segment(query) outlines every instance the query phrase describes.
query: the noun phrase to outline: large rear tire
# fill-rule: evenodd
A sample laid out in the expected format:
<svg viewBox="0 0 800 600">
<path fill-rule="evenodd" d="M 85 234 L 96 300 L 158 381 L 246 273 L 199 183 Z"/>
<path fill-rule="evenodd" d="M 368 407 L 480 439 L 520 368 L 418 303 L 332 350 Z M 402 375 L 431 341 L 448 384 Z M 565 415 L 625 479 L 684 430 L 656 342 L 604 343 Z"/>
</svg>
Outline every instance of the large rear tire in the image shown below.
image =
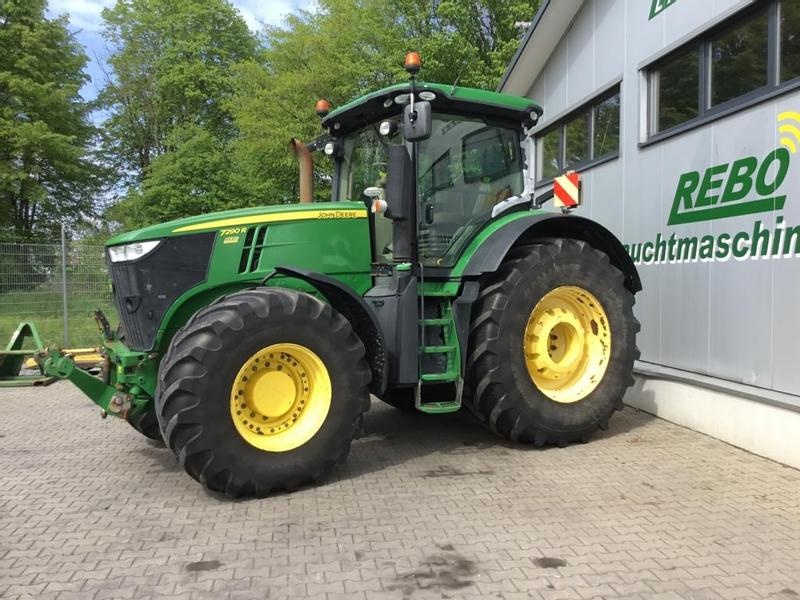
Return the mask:
<svg viewBox="0 0 800 600">
<path fill-rule="evenodd" d="M 609 262 L 608 256 L 582 241 L 557 239 L 513 249 L 498 271 L 484 281 L 471 328 L 467 373 L 470 409 L 496 433 L 513 441 L 563 445 L 579 440 L 586 441 L 597 428 L 606 428 L 613 411 L 622 409 L 622 397 L 627 387 L 633 383 L 632 371 L 634 360 L 639 357 L 634 338 L 640 327 L 633 314 L 634 296 L 624 285 L 624 275 Z"/>
<path fill-rule="evenodd" d="M 262 288 L 233 294 L 198 312 L 174 337 L 160 370 L 156 402 L 157 415 L 167 443 L 191 477 L 230 497 L 254 495 L 261 497 L 278 490 L 291 491 L 307 483 L 320 483 L 337 463 L 346 460 L 352 440 L 360 429 L 364 412 L 368 410 L 370 373 L 363 345 L 347 320 L 330 306 L 307 294 L 279 288 Z"/>
</svg>

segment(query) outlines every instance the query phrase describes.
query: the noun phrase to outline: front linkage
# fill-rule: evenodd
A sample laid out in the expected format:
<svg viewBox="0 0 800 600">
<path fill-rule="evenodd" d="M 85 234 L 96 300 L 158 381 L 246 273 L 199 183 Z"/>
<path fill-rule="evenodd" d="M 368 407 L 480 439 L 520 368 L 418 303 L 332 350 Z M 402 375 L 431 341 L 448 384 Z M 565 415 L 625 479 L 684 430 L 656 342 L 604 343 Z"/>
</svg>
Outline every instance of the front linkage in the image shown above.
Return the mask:
<svg viewBox="0 0 800 600">
<path fill-rule="evenodd" d="M 154 396 L 157 376 L 157 355 L 150 353 L 134 351 L 128 348 L 110 328 L 105 315 L 100 311 L 95 311 L 94 317 L 103 336 L 103 345 L 100 352 L 103 357 L 101 377 L 96 377 L 78 367 L 72 358 L 66 355 L 59 349 L 45 349 L 34 356 L 44 375 L 69 380 L 101 408 L 103 418 L 109 413 L 128 420 L 133 416 L 147 410 Z"/>
</svg>

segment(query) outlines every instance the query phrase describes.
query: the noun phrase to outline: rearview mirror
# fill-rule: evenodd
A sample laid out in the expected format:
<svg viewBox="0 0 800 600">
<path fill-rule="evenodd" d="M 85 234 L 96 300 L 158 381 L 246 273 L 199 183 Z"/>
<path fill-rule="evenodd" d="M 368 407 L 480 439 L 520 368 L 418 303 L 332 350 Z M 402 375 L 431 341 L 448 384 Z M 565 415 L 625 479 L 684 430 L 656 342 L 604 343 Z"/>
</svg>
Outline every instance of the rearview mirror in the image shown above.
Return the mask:
<svg viewBox="0 0 800 600">
<path fill-rule="evenodd" d="M 403 133 L 406 141 L 415 141 L 427 139 L 431 135 L 432 129 L 432 113 L 430 101 L 417 101 L 412 104 L 408 104 L 404 109 L 404 116 L 403 123 L 404 129 Z"/>
</svg>

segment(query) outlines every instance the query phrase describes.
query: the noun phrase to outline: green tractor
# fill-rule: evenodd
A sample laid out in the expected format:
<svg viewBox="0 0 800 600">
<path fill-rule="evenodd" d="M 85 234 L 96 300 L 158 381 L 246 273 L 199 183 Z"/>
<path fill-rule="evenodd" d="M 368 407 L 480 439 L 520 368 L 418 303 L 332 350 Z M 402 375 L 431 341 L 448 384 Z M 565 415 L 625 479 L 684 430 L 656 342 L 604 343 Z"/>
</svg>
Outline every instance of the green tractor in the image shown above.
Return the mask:
<svg viewBox="0 0 800 600">
<path fill-rule="evenodd" d="M 51 349 L 37 355 L 44 375 L 71 380 L 108 414 L 123 418 L 146 437 L 164 441 L 192 478 L 231 497 L 258 496 L 321 481 L 348 455 L 352 439 L 359 434 L 372 395 L 399 409 L 439 415 L 465 408 L 499 436 L 521 443 L 567 445 L 606 427 L 631 381 L 639 325 L 633 314 L 634 294 L 642 288 L 636 269 L 619 241 L 604 226 L 562 210 L 541 210 L 554 192 L 534 196 L 535 146 L 530 132 L 543 110 L 527 98 L 416 81 L 419 59 L 412 54 L 406 64 L 411 80 L 373 93 L 334 110 L 318 102 L 324 137 L 312 145 L 333 161 L 332 200 L 312 203 L 310 148 L 294 141 L 301 165 L 301 202 L 195 216 L 119 235 L 107 243 L 107 258 L 121 325 L 114 330 L 100 312 L 104 366 L 99 378 L 82 371 L 65 354 Z"/>
</svg>

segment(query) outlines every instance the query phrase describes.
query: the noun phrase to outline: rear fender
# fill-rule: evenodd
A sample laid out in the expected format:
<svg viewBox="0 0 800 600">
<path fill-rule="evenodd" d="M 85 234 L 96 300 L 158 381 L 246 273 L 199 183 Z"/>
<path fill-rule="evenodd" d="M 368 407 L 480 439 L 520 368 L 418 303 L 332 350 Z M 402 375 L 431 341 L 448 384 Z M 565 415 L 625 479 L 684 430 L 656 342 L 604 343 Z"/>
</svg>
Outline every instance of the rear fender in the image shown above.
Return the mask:
<svg viewBox="0 0 800 600">
<path fill-rule="evenodd" d="M 582 217 L 548 213 L 542 213 L 519 218 L 510 222 L 490 235 L 473 254 L 462 273 L 463 277 L 477 277 L 497 270 L 512 247 L 525 244 L 535 243 L 537 239 L 557 237 L 581 240 L 608 255 L 611 263 L 621 271 L 625 278 L 625 287 L 634 294 L 643 288 L 638 272 L 631 258 L 620 241 L 607 229 L 594 221 Z"/>
</svg>

